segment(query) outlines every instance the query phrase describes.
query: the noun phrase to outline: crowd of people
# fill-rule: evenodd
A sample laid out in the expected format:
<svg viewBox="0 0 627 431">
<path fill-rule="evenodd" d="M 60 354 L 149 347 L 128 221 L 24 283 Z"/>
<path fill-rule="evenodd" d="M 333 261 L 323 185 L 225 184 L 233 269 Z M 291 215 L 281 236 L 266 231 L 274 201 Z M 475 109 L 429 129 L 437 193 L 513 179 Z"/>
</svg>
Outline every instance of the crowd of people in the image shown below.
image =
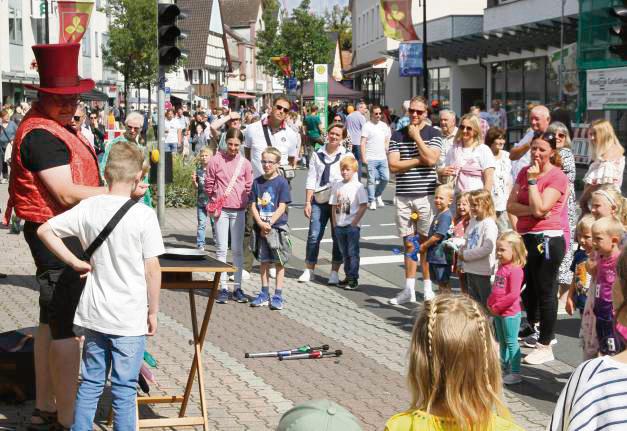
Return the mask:
<svg viewBox="0 0 627 431">
<path fill-rule="evenodd" d="M 309 221 L 304 268 L 298 282 L 313 282 L 322 238 L 328 226 L 333 243 L 331 272 L 326 283 L 352 290 L 359 288 L 360 224 L 366 212 L 386 205 L 382 197 L 391 174 L 395 175 L 394 201 L 397 228 L 404 245 L 404 285 L 390 303 L 395 306 L 415 302 L 418 265 L 422 274 L 423 305 L 413 328 L 407 376 L 412 395 L 410 409 L 389 419 L 387 430 L 438 429 L 451 422 L 461 429 L 517 430 L 502 402 L 502 386 L 522 383 L 521 361 L 534 366 L 553 360 L 559 292 L 566 294 L 566 312 L 581 314 L 582 364 L 575 370 L 559 399 L 549 429 L 620 429 L 627 404 L 621 385 L 627 373 L 626 321 L 627 254 L 624 250 L 627 206 L 621 192 L 624 170 L 624 150 L 608 120 L 596 120 L 589 129 L 593 160 L 584 178 L 581 198 L 575 199 L 575 168 L 568 124 L 552 121 L 550 109 L 539 104 L 530 111 L 530 131 L 507 151 L 506 115 L 497 102 L 489 113 L 480 105 L 458 119 L 452 110 L 441 110 L 436 118 L 430 117 L 428 101 L 418 96 L 403 104 L 403 117 L 394 116 L 384 107 L 362 103 L 331 111 L 332 122 L 324 129 L 315 106 L 298 114 L 289 98 L 279 95 L 263 114 L 232 112 L 167 112 L 164 126 L 166 150 L 197 156 L 198 166 L 192 177 L 198 190 L 196 247 L 205 249 L 209 222 L 218 260 L 226 261 L 229 248 L 235 269 L 232 292 L 224 279 L 216 302 L 233 301 L 282 310 L 285 268 L 293 252 L 288 221 L 296 170 L 301 159 L 306 167 L 304 214 Z M 35 262 L 40 293 L 40 321 L 35 344 L 37 398 L 29 429 L 89 430 L 110 368 L 116 429 L 135 429 L 135 390 L 146 336 L 156 334 L 160 281 L 159 255 L 165 250 L 154 212 L 146 208 L 151 204 L 145 172 L 147 115 L 134 111 L 124 118 L 125 132 L 116 139 L 101 141 L 99 115 L 77 102 L 78 94 L 93 88 L 94 82 L 66 69 L 67 79 L 47 81 L 45 71 L 61 58 L 74 65 L 77 61 L 79 44 L 34 46 L 41 78 L 37 100 L 22 118 L 3 110 L 0 143 L 10 165 L 9 198 L 4 222 L 14 212 L 25 221 L 24 234 Z M 254 257 L 260 264 L 261 285 L 252 291 L 246 284 Z M 83 336 L 82 381 L 78 388 L 79 336 Z M 452 276 L 458 277 L 461 293 L 452 293 Z M 519 340 L 534 351 L 522 358 Z M 472 357 L 478 366 L 467 368 L 467 358 Z"/>
</svg>

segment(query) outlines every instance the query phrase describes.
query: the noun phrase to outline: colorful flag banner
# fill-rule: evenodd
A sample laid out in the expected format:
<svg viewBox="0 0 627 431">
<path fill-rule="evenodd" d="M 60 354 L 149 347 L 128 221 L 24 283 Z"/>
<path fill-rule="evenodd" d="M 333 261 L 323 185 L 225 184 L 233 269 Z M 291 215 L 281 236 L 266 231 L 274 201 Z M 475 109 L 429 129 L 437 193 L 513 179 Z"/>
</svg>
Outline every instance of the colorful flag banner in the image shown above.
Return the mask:
<svg viewBox="0 0 627 431">
<path fill-rule="evenodd" d="M 58 8 L 60 28 L 59 29 L 59 43 L 79 43 L 87 30 L 94 2 L 90 0 L 74 0 L 70 1 L 64 0 L 57 0 Z"/>
<path fill-rule="evenodd" d="M 286 77 L 290 77 L 292 75 L 291 64 L 289 57 L 285 56 L 274 56 L 276 57 L 271 57 L 271 59 L 282 71 Z"/>
<path fill-rule="evenodd" d="M 403 42 L 399 44 L 399 72 L 401 77 L 421 76 L 422 72 L 422 58 L 423 44 L 419 42 Z"/>
<path fill-rule="evenodd" d="M 380 17 L 383 27 L 385 36 L 400 41 L 414 41 L 419 40 L 414 28 L 412 18 L 412 0 L 381 0 L 379 9 L 380 13 Z"/>
</svg>

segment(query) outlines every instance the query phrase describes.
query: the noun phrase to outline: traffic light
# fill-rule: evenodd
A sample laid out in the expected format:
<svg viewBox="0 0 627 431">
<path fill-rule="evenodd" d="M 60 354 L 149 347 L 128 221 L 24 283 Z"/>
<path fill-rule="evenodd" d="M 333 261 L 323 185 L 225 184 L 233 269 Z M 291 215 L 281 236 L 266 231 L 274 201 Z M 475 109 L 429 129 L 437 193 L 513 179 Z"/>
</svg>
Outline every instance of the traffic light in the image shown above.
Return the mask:
<svg viewBox="0 0 627 431">
<path fill-rule="evenodd" d="M 187 17 L 176 4 L 169 4 L 158 3 L 158 37 L 159 65 L 166 66 L 170 66 L 175 64 L 179 58 L 187 58 L 186 52 L 177 47 L 177 39 L 184 39 L 188 36 L 177 27 L 177 19 L 183 19 Z"/>
<path fill-rule="evenodd" d="M 611 44 L 609 47 L 609 51 L 613 54 L 618 56 L 627 61 L 627 7 L 623 6 L 611 7 L 609 12 L 610 16 L 620 19 L 609 28 L 610 35 L 620 39 L 620 44 Z M 627 0 L 622 3 L 627 3 Z"/>
</svg>

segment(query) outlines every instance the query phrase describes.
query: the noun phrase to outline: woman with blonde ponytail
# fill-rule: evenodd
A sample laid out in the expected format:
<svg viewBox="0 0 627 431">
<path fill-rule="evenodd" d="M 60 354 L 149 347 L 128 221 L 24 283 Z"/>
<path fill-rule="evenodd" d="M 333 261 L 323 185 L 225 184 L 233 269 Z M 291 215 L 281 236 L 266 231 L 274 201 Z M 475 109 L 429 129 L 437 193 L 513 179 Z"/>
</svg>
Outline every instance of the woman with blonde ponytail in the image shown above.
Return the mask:
<svg viewBox="0 0 627 431">
<path fill-rule="evenodd" d="M 452 294 L 442 294 L 425 303 L 413 328 L 409 356 L 408 384 L 412 395 L 410 409 L 391 417 L 386 424 L 386 431 L 444 430 L 449 431 L 522 431 L 520 427 L 511 422 L 509 412 L 502 401 L 502 381 L 499 360 L 489 322 L 478 303 L 464 295 Z M 476 366 L 468 367 L 468 358 L 472 358 Z"/>
</svg>

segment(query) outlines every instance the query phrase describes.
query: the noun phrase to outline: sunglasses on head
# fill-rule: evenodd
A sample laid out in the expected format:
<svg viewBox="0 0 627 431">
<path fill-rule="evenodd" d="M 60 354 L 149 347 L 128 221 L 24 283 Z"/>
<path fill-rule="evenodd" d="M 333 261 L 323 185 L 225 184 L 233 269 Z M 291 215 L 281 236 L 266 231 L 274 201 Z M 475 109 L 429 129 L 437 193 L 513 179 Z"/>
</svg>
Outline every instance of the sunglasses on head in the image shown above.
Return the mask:
<svg viewBox="0 0 627 431">
<path fill-rule="evenodd" d="M 410 115 L 414 114 L 421 115 L 422 115 L 427 111 L 415 109 L 409 108 L 408 111 Z"/>
<path fill-rule="evenodd" d="M 275 109 L 277 109 L 279 111 L 283 111 L 285 113 L 289 113 L 290 109 L 289 107 L 285 107 L 280 105 L 275 105 Z"/>
<path fill-rule="evenodd" d="M 541 135 L 537 138 L 549 143 L 553 149 L 556 145 L 556 134 L 551 132 L 546 132 L 541 134 Z"/>
</svg>

